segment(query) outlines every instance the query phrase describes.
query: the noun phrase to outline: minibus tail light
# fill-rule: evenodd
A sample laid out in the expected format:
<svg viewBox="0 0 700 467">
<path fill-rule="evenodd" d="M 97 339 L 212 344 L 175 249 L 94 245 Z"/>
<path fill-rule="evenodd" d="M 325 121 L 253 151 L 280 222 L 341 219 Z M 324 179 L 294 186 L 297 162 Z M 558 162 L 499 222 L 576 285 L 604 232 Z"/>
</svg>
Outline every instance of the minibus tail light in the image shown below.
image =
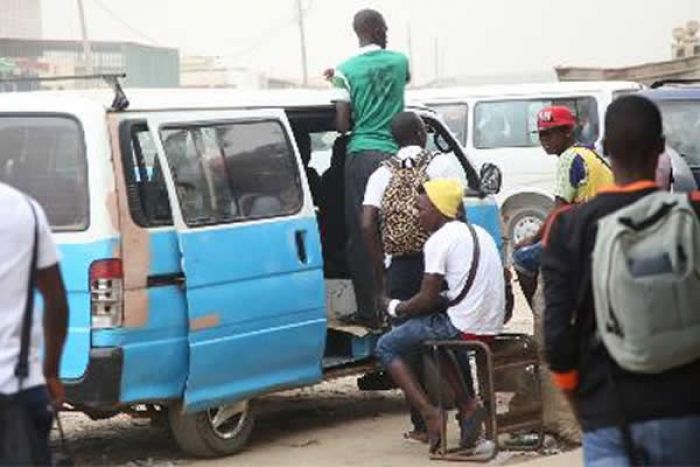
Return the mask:
<svg viewBox="0 0 700 467">
<path fill-rule="evenodd" d="M 106 259 L 93 262 L 89 272 L 91 307 L 91 328 L 98 329 L 121 327 L 123 320 L 123 271 L 121 259 Z"/>
</svg>

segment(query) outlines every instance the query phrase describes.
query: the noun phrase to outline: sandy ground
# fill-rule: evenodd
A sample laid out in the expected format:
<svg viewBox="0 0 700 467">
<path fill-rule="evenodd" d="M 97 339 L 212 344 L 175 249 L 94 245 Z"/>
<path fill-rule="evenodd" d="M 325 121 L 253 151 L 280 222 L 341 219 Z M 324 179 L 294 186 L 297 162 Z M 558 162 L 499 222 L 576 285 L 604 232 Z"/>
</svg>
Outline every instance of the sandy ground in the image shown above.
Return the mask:
<svg viewBox="0 0 700 467">
<path fill-rule="evenodd" d="M 248 448 L 236 456 L 213 460 L 200 460 L 188 458 L 178 449 L 167 428 L 151 425 L 149 420 L 122 416 L 100 421 L 92 421 L 78 413 L 64 413 L 63 419 L 69 444 L 76 462 L 81 465 L 186 465 L 209 466 L 239 465 L 271 466 L 284 465 L 307 466 L 397 466 L 406 467 L 424 465 L 428 462 L 427 449 L 424 445 L 408 443 L 402 439 L 401 433 L 409 428 L 404 401 L 397 391 L 375 392 L 361 392 L 356 389 L 354 377 L 348 377 L 309 388 L 277 394 L 261 399 L 261 412 Z M 546 462 L 546 465 L 564 465 L 572 467 L 580 463 L 580 454 L 575 452 L 546 458 L 541 455 L 503 452 L 492 463 L 497 465 L 514 464 L 529 461 Z M 526 307 L 520 302 L 509 328 L 521 332 L 531 332 L 532 322 Z M 558 449 L 554 448 L 548 452 L 557 453 Z"/>
</svg>

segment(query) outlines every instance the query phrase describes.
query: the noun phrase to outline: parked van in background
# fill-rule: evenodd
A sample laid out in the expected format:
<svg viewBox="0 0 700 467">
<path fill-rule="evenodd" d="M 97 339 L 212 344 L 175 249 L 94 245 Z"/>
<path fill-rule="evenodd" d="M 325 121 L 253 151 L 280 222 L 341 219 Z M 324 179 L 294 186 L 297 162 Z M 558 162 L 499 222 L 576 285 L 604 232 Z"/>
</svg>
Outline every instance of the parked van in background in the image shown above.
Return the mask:
<svg viewBox="0 0 700 467">
<path fill-rule="evenodd" d="M 70 304 L 69 332 L 60 370 L 70 406 L 98 419 L 126 412 L 167 420 L 180 447 L 192 455 L 211 457 L 235 453 L 244 446 L 254 425 L 256 397 L 275 391 L 315 384 L 325 379 L 376 370 L 372 352 L 380 331 L 342 325 L 340 316 L 355 312 L 354 295 L 343 265 L 342 242 L 325 240 L 334 233 L 327 216 L 342 213 L 342 200 L 330 200 L 342 185 L 342 171 L 333 173 L 327 191 L 311 192 L 305 165 L 313 145 L 298 142 L 334 137 L 335 91 L 277 91 L 177 90 L 130 90 L 113 101 L 111 91 L 0 93 L 0 180 L 31 194 L 45 209 L 61 253 L 61 263 Z M 501 244 L 500 218 L 493 194 L 500 188 L 500 174 L 494 165 L 479 174 L 434 110 L 412 107 L 425 120 L 435 144 L 449 150 L 469 189 L 464 203 L 471 221 L 482 226 Z M 341 206 L 335 213 L 323 209 L 328 205 Z"/>
<path fill-rule="evenodd" d="M 490 162 L 500 167 L 503 173 L 503 189 L 497 197 L 505 226 L 505 235 L 511 245 L 534 234 L 540 227 L 553 204 L 553 197 L 556 157 L 547 155 L 541 147 L 536 130 L 536 115 L 542 108 L 553 105 L 565 105 L 573 111 L 578 120 L 577 139 L 585 145 L 599 146 L 602 138 L 602 123 L 606 108 L 615 97 L 641 89 L 641 85 L 630 82 L 557 82 L 542 84 L 483 86 L 413 90 L 409 91 L 410 98 L 431 107 L 439 113 L 476 164 Z"/>
</svg>

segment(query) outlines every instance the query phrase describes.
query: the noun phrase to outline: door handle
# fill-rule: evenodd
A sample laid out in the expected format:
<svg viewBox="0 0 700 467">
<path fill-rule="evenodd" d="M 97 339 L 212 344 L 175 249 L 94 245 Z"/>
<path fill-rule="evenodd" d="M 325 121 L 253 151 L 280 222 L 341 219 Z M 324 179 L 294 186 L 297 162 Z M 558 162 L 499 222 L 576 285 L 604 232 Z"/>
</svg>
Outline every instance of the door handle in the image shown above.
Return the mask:
<svg viewBox="0 0 700 467">
<path fill-rule="evenodd" d="M 308 259 L 305 242 L 306 240 L 306 230 L 296 230 L 295 233 L 295 239 L 297 254 L 299 261 L 304 264 L 308 263 Z"/>
</svg>

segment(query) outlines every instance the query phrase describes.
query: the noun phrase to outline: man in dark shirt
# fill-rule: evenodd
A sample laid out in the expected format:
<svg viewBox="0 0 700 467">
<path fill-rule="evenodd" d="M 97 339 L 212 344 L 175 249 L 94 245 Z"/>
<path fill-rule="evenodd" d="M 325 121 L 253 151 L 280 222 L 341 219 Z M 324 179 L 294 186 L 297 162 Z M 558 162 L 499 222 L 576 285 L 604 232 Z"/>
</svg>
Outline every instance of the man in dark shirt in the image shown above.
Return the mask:
<svg viewBox="0 0 700 467">
<path fill-rule="evenodd" d="M 619 98 L 610 105 L 606 115 L 604 148 L 611 160 L 616 186 L 602 192 L 586 204 L 563 208 L 552 216 L 545 230 L 542 272 L 545 284 L 546 308 L 544 322 L 547 359 L 557 384 L 570 399 L 584 432 L 584 456 L 587 465 L 604 466 L 629 465 L 633 456 L 635 461 L 650 464 L 700 465 L 700 390 L 700 361 L 654 375 L 632 373 L 621 369 L 613 360 L 597 335 L 591 277 L 591 261 L 599 219 L 658 190 L 654 181 L 658 158 L 665 146 L 660 112 L 656 106 L 646 98 L 632 95 Z M 700 216 L 700 193 L 690 194 L 696 211 Z"/>
</svg>

